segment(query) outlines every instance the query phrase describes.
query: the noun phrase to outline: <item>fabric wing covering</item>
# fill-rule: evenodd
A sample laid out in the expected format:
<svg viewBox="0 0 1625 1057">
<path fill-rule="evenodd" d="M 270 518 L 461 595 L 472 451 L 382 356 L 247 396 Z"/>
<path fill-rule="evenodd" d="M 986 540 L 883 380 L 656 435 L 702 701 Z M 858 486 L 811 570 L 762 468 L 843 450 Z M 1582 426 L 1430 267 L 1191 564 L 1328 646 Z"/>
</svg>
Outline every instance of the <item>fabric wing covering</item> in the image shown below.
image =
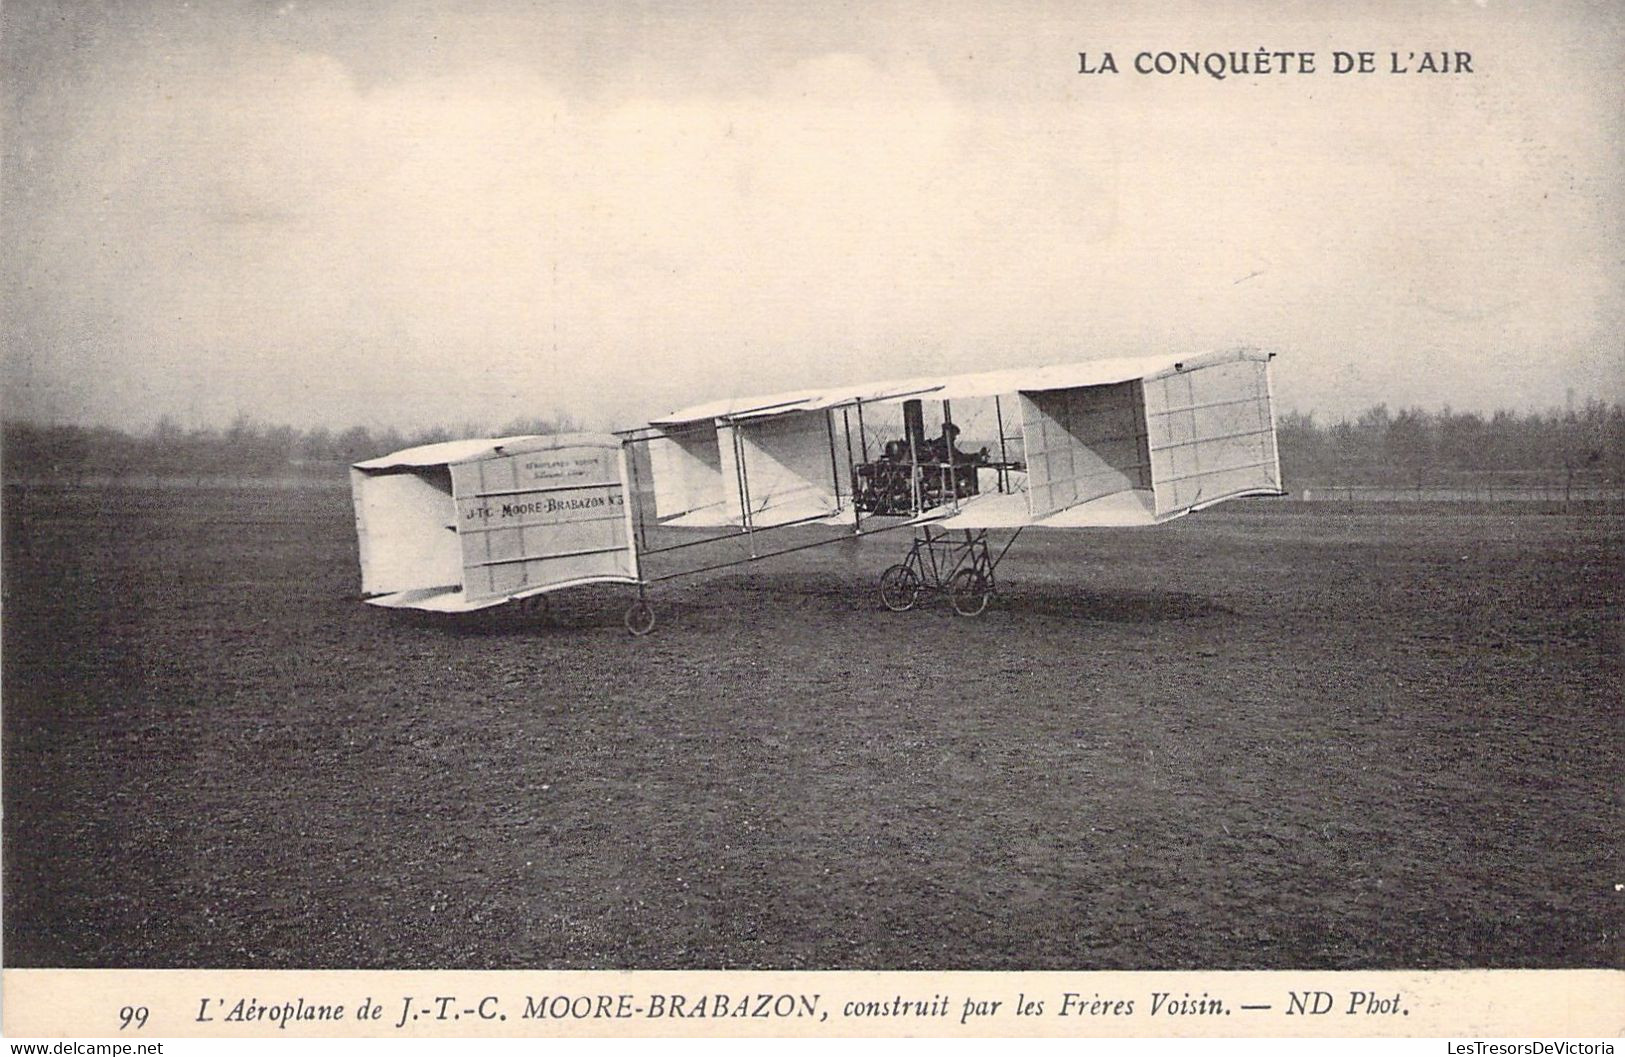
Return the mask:
<svg viewBox="0 0 1625 1057">
<path fill-rule="evenodd" d="M 351 476 L 364 588 L 370 604 L 451 612 L 472 610 L 563 587 L 592 582 L 638 582 L 637 558 L 632 546 L 621 445 L 615 437 L 593 433 L 469 440 L 415 448 L 354 465 Z"/>
<path fill-rule="evenodd" d="M 835 466 L 829 416 L 824 412 L 795 411 L 740 420 L 729 430 L 736 442 L 739 472 L 730 480 L 734 510 L 744 510 L 750 528 L 761 528 L 838 515 L 842 507 L 835 490 Z"/>
<path fill-rule="evenodd" d="M 1156 377 L 1143 382 L 1157 518 L 1173 517 L 1227 499 L 1246 495 L 1281 494 L 1282 488 L 1266 358 L 1243 358 Z"/>
<path fill-rule="evenodd" d="M 949 528 L 1046 527 L 1120 527 L 1156 524 L 1227 499 L 1250 495 L 1282 495 L 1266 354 L 1240 350 L 1182 358 L 1099 362 L 1092 384 L 1064 384 L 1084 378 L 1087 364 L 1049 370 L 1057 387 L 1019 389 L 1021 422 L 1026 449 L 1026 493 L 978 496 L 936 520 Z M 1129 375 L 1115 380 L 1101 376 L 1106 370 Z"/>
<path fill-rule="evenodd" d="M 826 412 L 777 407 L 772 410 L 725 419 L 656 426 L 661 432 L 648 441 L 656 515 L 662 525 L 687 528 L 712 527 L 766 528 L 840 515 L 842 507 L 836 483 L 831 420 Z"/>
<path fill-rule="evenodd" d="M 1016 397 L 1028 466 L 1023 487 L 1013 492 L 991 492 L 925 513 L 917 519 L 956 528 L 1137 526 L 1155 524 L 1232 497 L 1282 494 L 1268 374 L 1270 355 L 1249 348 L 1207 353 L 1109 359 L 728 399 L 690 407 L 655 420 L 651 459 L 658 516 L 665 525 L 764 527 L 841 514 L 831 411 L 862 404 L 898 404 L 910 399 L 959 401 Z"/>
<path fill-rule="evenodd" d="M 655 516 L 660 523 L 686 527 L 717 526 L 732 523 L 724 481 L 718 428 L 711 422 L 696 422 L 668 430 L 648 440 L 648 450 Z"/>
</svg>

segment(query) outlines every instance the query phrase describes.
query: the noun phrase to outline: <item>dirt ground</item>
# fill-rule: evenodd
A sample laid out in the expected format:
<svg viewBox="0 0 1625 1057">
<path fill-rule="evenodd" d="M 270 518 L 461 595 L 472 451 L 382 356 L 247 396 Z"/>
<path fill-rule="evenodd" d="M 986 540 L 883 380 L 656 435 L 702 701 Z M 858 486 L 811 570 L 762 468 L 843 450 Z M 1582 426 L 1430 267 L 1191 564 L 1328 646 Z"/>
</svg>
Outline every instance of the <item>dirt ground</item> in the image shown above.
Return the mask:
<svg viewBox="0 0 1625 1057">
<path fill-rule="evenodd" d="M 8 490 L 4 574 L 4 954 L 8 966 L 575 968 L 1055 969 L 1576 967 L 1622 965 L 1622 611 L 1625 517 L 1241 501 L 1157 529 L 1023 535 L 1000 570 L 1001 594 L 980 618 L 957 618 L 940 598 L 907 615 L 881 608 L 874 582 L 907 544 L 894 532 L 656 589 L 659 628 L 643 640 L 621 629 L 627 588 L 564 593 L 545 622 L 505 610 L 460 620 L 387 612 L 361 605 L 350 501 L 343 489 Z"/>
</svg>

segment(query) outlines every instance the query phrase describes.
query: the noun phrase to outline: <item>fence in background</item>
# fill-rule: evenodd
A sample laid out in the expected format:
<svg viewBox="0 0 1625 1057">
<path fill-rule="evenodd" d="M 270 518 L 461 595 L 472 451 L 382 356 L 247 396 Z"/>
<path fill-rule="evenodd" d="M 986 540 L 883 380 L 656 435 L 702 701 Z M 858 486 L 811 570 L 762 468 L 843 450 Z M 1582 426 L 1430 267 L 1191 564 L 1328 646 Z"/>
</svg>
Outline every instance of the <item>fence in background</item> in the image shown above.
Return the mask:
<svg viewBox="0 0 1625 1057">
<path fill-rule="evenodd" d="M 1443 474 L 1410 482 L 1362 483 L 1321 483 L 1287 482 L 1294 499 L 1309 502 L 1363 501 L 1368 502 L 1512 502 L 1625 504 L 1625 482 L 1594 471 L 1560 469 L 1553 471 L 1503 471 Z"/>
</svg>

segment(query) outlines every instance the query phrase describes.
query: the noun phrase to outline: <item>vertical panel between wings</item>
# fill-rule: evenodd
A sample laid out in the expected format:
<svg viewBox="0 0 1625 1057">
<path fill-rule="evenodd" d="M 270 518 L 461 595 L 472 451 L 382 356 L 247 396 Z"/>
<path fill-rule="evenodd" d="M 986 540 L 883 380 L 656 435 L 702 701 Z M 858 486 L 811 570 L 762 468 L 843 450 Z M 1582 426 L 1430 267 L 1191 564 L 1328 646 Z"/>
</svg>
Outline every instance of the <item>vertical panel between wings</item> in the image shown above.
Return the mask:
<svg viewBox="0 0 1625 1057">
<path fill-rule="evenodd" d="M 1156 495 L 1156 513 L 1160 518 L 1243 493 L 1280 490 L 1280 479 L 1266 362 L 1250 359 L 1212 365 L 1145 381 L 1144 386 L 1152 474 Z"/>
<path fill-rule="evenodd" d="M 359 535 L 364 594 L 372 595 L 404 590 L 455 586 L 460 582 L 461 570 L 454 526 L 456 518 L 450 476 L 443 465 L 396 472 L 351 471 Z"/>
<path fill-rule="evenodd" d="M 699 422 L 671 429 L 648 439 L 645 444 L 649 465 L 656 520 L 663 522 L 687 516 L 692 520 L 713 519 L 727 505 L 727 492 L 723 478 L 723 462 L 718 446 L 718 430 L 713 422 Z"/>
<path fill-rule="evenodd" d="M 464 595 L 471 600 L 498 598 L 538 588 L 597 577 L 634 578 L 635 568 L 626 513 L 626 492 L 619 446 L 583 446 L 548 450 L 454 465 L 452 471 L 458 534 L 462 549 Z"/>
<path fill-rule="evenodd" d="M 827 411 L 820 411 L 792 412 L 741 421 L 733 428 L 738 440 L 740 480 L 750 527 L 761 528 L 837 513 L 841 508 Z"/>
<path fill-rule="evenodd" d="M 1150 488 L 1151 470 L 1141 390 L 1137 381 L 1117 384 L 1020 393 L 1023 428 L 1027 453 L 1030 514 L 1036 519 L 1110 494 Z"/>
</svg>

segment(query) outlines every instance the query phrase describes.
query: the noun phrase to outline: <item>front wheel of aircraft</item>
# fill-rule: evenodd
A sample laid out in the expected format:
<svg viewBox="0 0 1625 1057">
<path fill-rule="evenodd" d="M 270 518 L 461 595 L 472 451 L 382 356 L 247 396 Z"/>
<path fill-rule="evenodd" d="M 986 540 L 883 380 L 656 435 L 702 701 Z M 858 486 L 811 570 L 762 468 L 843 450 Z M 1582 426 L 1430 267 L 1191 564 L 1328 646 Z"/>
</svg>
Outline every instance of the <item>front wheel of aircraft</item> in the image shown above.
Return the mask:
<svg viewBox="0 0 1625 1057">
<path fill-rule="evenodd" d="M 643 636 L 649 634 L 655 626 L 655 615 L 653 609 L 646 601 L 640 599 L 630 605 L 624 614 L 624 623 L 627 630 L 634 636 Z"/>
<path fill-rule="evenodd" d="M 986 609 L 992 593 L 987 579 L 974 569 L 966 568 L 958 571 L 951 577 L 948 585 L 951 602 L 956 612 L 963 616 L 977 616 Z"/>
<path fill-rule="evenodd" d="M 880 593 L 883 604 L 891 611 L 902 612 L 912 609 L 917 602 L 921 585 L 918 575 L 906 565 L 900 564 L 886 569 L 880 577 Z"/>
</svg>

